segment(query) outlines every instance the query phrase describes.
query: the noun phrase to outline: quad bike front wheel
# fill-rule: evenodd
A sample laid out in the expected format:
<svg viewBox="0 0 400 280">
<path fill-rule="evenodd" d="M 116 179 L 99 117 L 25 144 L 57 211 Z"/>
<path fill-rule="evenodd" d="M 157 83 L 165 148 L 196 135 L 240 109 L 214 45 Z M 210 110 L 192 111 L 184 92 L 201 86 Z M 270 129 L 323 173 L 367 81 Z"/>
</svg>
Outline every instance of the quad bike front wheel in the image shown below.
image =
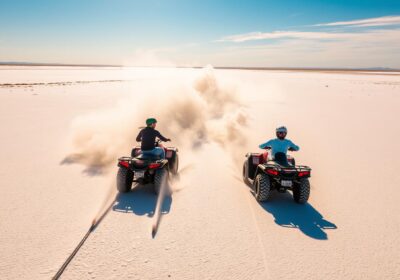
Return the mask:
<svg viewBox="0 0 400 280">
<path fill-rule="evenodd" d="M 154 192 L 158 195 L 160 192 L 162 188 L 166 187 L 167 182 L 168 178 L 168 171 L 165 166 L 163 168 L 156 170 L 154 177 Z"/>
<path fill-rule="evenodd" d="M 248 185 L 250 184 L 248 177 L 248 173 L 246 161 L 243 165 L 242 174 L 242 178 L 245 184 Z"/>
<path fill-rule="evenodd" d="M 175 175 L 177 175 L 179 166 L 179 157 L 177 153 L 176 152 L 173 163 L 172 164 L 172 168 L 170 169 L 172 174 Z"/>
<path fill-rule="evenodd" d="M 133 172 L 130 170 L 126 168 L 120 167 L 117 174 L 117 188 L 119 192 L 124 193 L 128 192 L 131 190 L 133 179 Z"/>
<path fill-rule="evenodd" d="M 308 179 L 306 178 L 302 179 L 300 179 L 298 184 L 295 184 L 294 188 L 293 186 L 293 198 L 295 202 L 300 204 L 304 204 L 308 201 L 310 193 L 310 184 Z"/>
<path fill-rule="evenodd" d="M 259 173 L 256 177 L 254 184 L 255 196 L 257 201 L 262 202 L 268 200 L 268 199 L 270 195 L 271 185 L 269 177 L 264 173 Z"/>
</svg>

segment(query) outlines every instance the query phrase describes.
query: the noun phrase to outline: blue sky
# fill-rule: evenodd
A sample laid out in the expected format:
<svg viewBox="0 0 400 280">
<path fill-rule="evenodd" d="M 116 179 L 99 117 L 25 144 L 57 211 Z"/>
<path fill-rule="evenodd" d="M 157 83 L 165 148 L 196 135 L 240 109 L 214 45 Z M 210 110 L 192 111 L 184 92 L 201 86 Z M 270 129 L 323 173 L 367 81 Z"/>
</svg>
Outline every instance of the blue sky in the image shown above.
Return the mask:
<svg viewBox="0 0 400 280">
<path fill-rule="evenodd" d="M 72 63 L 143 65 L 201 65 L 210 64 L 218 66 L 291 67 L 391 67 L 400 68 L 400 1 L 388 0 L 376 1 L 366 0 L 250 1 L 194 1 L 172 0 L 159 1 L 109 0 L 34 0 L 0 0 L 0 61 L 18 61 Z"/>
</svg>

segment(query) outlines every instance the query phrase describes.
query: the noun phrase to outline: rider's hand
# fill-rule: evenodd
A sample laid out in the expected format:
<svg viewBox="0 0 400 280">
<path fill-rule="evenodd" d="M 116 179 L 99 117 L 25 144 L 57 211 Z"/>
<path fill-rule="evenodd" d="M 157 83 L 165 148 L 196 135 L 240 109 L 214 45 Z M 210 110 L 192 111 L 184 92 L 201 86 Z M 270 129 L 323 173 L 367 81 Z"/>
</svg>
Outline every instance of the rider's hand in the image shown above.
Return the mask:
<svg viewBox="0 0 400 280">
<path fill-rule="evenodd" d="M 170 142 L 172 140 L 168 138 L 166 141 L 166 142 Z"/>
<path fill-rule="evenodd" d="M 272 148 L 268 146 L 263 149 L 269 150 Z"/>
<path fill-rule="evenodd" d="M 295 151 L 295 149 L 291 147 L 287 149 L 290 151 Z"/>
</svg>

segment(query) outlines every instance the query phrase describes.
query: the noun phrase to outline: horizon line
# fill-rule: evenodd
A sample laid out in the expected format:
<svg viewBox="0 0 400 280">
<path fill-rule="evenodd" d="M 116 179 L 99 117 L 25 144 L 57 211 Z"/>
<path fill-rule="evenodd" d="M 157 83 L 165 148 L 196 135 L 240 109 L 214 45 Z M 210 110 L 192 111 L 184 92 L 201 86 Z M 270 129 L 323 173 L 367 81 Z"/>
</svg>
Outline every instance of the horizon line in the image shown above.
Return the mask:
<svg viewBox="0 0 400 280">
<path fill-rule="evenodd" d="M 297 70 L 312 71 L 320 70 L 327 71 L 372 71 L 395 72 L 400 71 L 400 68 L 380 67 L 283 67 L 279 66 L 263 67 L 241 66 L 211 66 L 215 69 L 221 69 L 232 70 L 236 69 L 241 70 L 288 70 L 299 71 Z M 53 63 L 31 62 L 4 62 L 0 61 L 0 66 L 29 66 L 38 67 L 42 66 L 57 67 L 107 67 L 120 68 L 124 67 L 141 68 L 189 68 L 200 69 L 206 66 L 187 66 L 155 65 L 150 66 L 148 65 L 139 66 L 141 65 L 136 65 L 128 66 L 130 65 L 108 64 L 86 64 L 64 63 Z"/>
</svg>

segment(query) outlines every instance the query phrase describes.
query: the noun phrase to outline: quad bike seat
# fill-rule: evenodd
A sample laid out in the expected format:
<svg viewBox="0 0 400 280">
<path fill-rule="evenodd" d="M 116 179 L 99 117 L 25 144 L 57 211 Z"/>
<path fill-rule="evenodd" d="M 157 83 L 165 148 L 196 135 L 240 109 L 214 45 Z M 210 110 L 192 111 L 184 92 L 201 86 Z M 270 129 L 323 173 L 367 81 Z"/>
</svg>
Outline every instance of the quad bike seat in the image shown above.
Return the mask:
<svg viewBox="0 0 400 280">
<path fill-rule="evenodd" d="M 277 164 L 281 166 L 282 167 L 290 167 L 293 165 L 288 162 L 288 160 L 286 154 L 282 153 L 278 152 L 280 153 L 276 153 L 272 162 Z"/>
<path fill-rule="evenodd" d="M 137 159 L 150 160 L 159 160 L 160 158 L 161 157 L 149 154 L 144 154 L 142 153 L 136 157 Z"/>
</svg>

